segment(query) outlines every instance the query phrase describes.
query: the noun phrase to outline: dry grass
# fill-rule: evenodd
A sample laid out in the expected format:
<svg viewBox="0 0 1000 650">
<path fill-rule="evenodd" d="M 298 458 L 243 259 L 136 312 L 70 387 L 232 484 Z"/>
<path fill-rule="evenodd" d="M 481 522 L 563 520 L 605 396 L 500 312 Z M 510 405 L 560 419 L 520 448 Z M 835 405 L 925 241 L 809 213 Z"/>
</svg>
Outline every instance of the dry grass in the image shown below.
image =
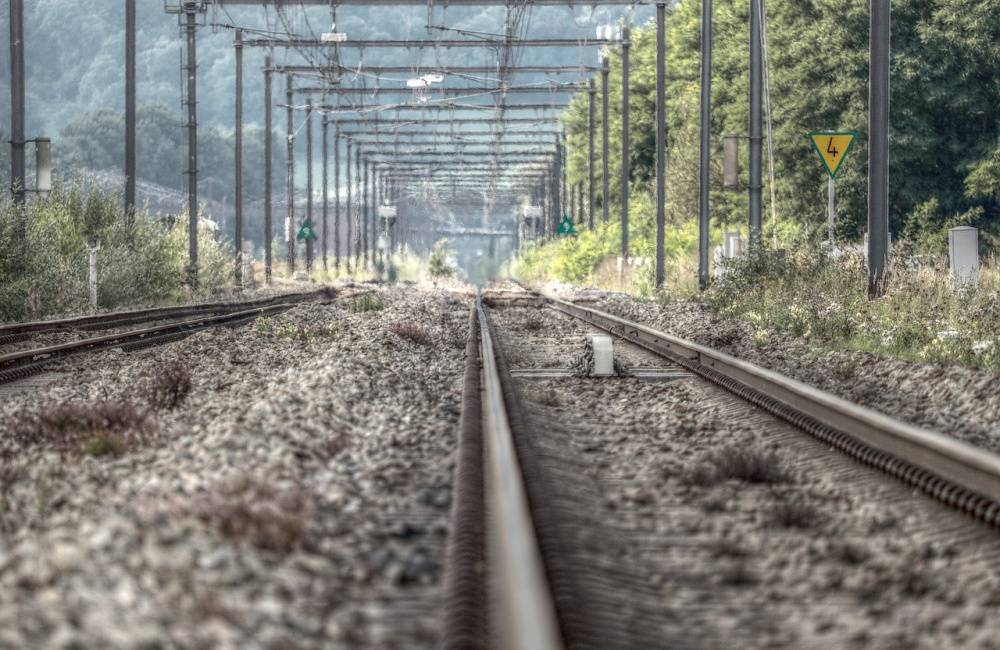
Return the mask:
<svg viewBox="0 0 1000 650">
<path fill-rule="evenodd" d="M 412 323 L 393 323 L 386 326 L 387 331 L 421 346 L 430 346 L 433 342 L 429 333 L 424 329 Z"/>
<path fill-rule="evenodd" d="M 532 401 L 545 406 L 552 407 L 557 407 L 562 406 L 562 400 L 556 390 L 550 387 L 543 390 L 535 392 L 531 396 Z"/>
<path fill-rule="evenodd" d="M 758 584 L 760 580 L 759 575 L 752 569 L 747 561 L 743 560 L 739 560 L 727 566 L 721 567 L 719 575 L 721 583 L 728 586 L 741 587 L 752 586 Z"/>
<path fill-rule="evenodd" d="M 260 549 L 286 553 L 296 549 L 303 540 L 316 508 L 313 496 L 301 488 L 280 489 L 261 483 L 245 480 L 197 495 L 178 500 L 169 501 L 159 510 L 169 516 L 178 518 L 192 517 L 206 524 L 224 537 L 240 542 L 245 542 Z"/>
<path fill-rule="evenodd" d="M 147 401 L 154 409 L 163 410 L 169 410 L 177 407 L 190 393 L 192 386 L 191 374 L 186 365 L 178 361 L 169 361 L 161 366 L 159 374 L 154 377 L 147 390 Z"/>
<path fill-rule="evenodd" d="M 732 479 L 749 483 L 772 484 L 791 482 L 792 476 L 785 467 L 784 461 L 775 453 L 762 451 L 752 447 L 743 447 L 731 446 L 707 454 L 686 473 L 685 478 L 689 484 L 705 487 L 713 486 Z"/>
<path fill-rule="evenodd" d="M 17 437 L 28 444 L 49 444 L 61 453 L 83 453 L 94 456 L 119 456 L 129 450 L 149 443 L 155 435 L 155 426 L 146 412 L 128 404 L 113 402 L 99 402 L 93 404 L 71 403 L 63 404 L 27 417 L 18 430 Z"/>
<path fill-rule="evenodd" d="M 350 313 L 364 313 L 374 311 L 380 311 L 384 309 L 384 303 L 380 298 L 366 294 L 353 299 L 350 303 L 349 308 Z"/>
<path fill-rule="evenodd" d="M 812 529 L 821 525 L 826 519 L 823 514 L 810 504 L 798 501 L 790 501 L 776 504 L 769 512 L 769 519 L 771 523 L 783 528 Z"/>
</svg>

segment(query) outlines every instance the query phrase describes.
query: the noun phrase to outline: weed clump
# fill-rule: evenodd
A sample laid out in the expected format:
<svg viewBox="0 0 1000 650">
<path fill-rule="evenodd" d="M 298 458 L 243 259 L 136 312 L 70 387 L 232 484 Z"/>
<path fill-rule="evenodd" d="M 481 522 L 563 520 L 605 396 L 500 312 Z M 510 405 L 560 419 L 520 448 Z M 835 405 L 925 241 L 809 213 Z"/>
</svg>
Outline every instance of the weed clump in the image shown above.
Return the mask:
<svg viewBox="0 0 1000 650">
<path fill-rule="evenodd" d="M 447 249 L 446 251 L 447 240 L 441 240 L 434 244 L 431 254 L 428 259 L 428 272 L 432 278 L 443 278 L 453 276 L 456 270 L 449 264 L 447 257 Z"/>
<path fill-rule="evenodd" d="M 779 503 L 771 509 L 769 519 L 774 525 L 784 528 L 793 528 L 806 530 L 815 528 L 822 524 L 825 519 L 822 513 L 813 506 L 803 502 L 793 501 Z"/>
<path fill-rule="evenodd" d="M 772 452 L 766 452 L 753 448 L 730 446 L 703 456 L 684 477 L 689 484 L 705 487 L 713 486 L 732 479 L 750 483 L 773 484 L 791 482 L 792 478 L 780 457 Z"/>
<path fill-rule="evenodd" d="M 160 410 L 170 410 L 176 408 L 190 393 L 192 386 L 192 381 L 190 372 L 186 365 L 179 361 L 169 361 L 161 367 L 159 374 L 155 376 L 148 389 L 147 400 L 151 407 Z"/>
<path fill-rule="evenodd" d="M 17 434 L 18 438 L 27 444 L 48 444 L 61 453 L 80 453 L 97 457 L 119 456 L 133 448 L 151 443 L 155 433 L 154 424 L 146 413 L 129 404 L 113 402 L 99 402 L 94 404 L 68 403 L 36 414 L 28 418 Z"/>
<path fill-rule="evenodd" d="M 533 394 L 532 399 L 535 402 L 544 406 L 555 407 L 562 406 L 562 400 L 557 391 L 550 387 L 542 391 L 539 391 Z"/>
<path fill-rule="evenodd" d="M 205 493 L 167 502 L 159 511 L 171 517 L 192 517 L 211 527 L 224 537 L 239 542 L 244 542 L 264 550 L 287 553 L 299 546 L 304 539 L 316 507 L 313 495 L 300 488 L 283 489 L 247 480 L 211 490 Z"/>
<path fill-rule="evenodd" d="M 412 323 L 391 323 L 386 328 L 388 331 L 400 337 L 422 346 L 430 346 L 432 343 L 432 339 L 429 333 L 424 329 Z"/>
<path fill-rule="evenodd" d="M 364 313 L 374 311 L 379 311 L 383 310 L 385 306 L 383 301 L 377 297 L 366 294 L 352 300 L 349 307 L 350 313 Z"/>
</svg>

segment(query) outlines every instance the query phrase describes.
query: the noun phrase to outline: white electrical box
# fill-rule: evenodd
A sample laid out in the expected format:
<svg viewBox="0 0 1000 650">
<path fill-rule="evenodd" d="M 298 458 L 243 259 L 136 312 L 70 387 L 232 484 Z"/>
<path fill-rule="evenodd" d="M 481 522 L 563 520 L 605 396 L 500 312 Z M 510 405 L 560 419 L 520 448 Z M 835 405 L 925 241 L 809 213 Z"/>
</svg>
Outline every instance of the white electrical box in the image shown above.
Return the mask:
<svg viewBox="0 0 1000 650">
<path fill-rule="evenodd" d="M 613 341 L 611 336 L 605 335 L 590 335 L 591 344 L 593 352 L 593 365 L 592 376 L 599 377 L 615 376 L 614 363 Z"/>
<path fill-rule="evenodd" d="M 966 226 L 949 229 L 949 253 L 950 269 L 953 288 L 957 290 L 965 286 L 975 286 L 978 282 L 980 264 L 979 255 L 978 232 L 977 228 Z"/>
</svg>

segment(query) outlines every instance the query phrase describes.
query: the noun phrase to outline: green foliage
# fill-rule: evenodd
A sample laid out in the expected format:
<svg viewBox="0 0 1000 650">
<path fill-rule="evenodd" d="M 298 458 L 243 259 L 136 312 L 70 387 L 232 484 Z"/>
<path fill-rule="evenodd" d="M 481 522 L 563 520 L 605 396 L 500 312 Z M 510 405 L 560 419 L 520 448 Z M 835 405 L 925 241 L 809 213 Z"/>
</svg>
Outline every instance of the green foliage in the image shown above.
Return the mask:
<svg viewBox="0 0 1000 650">
<path fill-rule="evenodd" d="M 123 137 L 125 126 L 123 113 L 106 109 L 81 114 L 63 128 L 53 144 L 55 168 L 63 177 L 91 170 L 122 169 L 124 165 Z M 187 179 L 181 172 L 185 165 L 186 133 L 179 127 L 177 114 L 162 105 L 146 105 L 137 110 L 137 176 L 182 192 L 187 186 Z M 234 184 L 233 136 L 210 126 L 199 130 L 199 187 L 205 197 L 221 201 L 231 201 Z M 247 165 L 244 171 L 245 200 L 254 201 L 263 199 L 265 186 L 263 165 Z M 246 160 L 260 160 L 264 154 L 264 131 L 258 126 L 247 126 L 244 135 L 244 155 Z M 280 170 L 285 155 L 284 148 L 275 146 L 275 166 Z M 274 186 L 276 192 L 284 181 L 275 177 Z"/>
<path fill-rule="evenodd" d="M 380 311 L 384 309 L 384 302 L 376 296 L 365 294 L 356 298 L 351 301 L 349 309 L 351 313 L 364 313 L 374 311 Z"/>
<path fill-rule="evenodd" d="M 706 294 L 709 301 L 724 315 L 748 321 L 756 330 L 755 340 L 765 345 L 771 332 L 782 332 L 829 349 L 857 349 L 931 363 L 956 363 L 1000 371 L 1000 303 L 997 299 L 1000 277 L 995 269 L 984 268 L 978 288 L 953 293 L 946 271 L 898 254 L 887 295 L 874 301 L 868 298 L 864 258 L 855 254 L 832 260 L 821 251 L 803 248 L 786 255 L 783 260 L 767 255 L 735 262 L 729 273 Z M 957 331 L 955 338 L 939 337 L 941 331 Z M 842 367 L 841 372 L 849 375 L 855 371 Z"/>
<path fill-rule="evenodd" d="M 455 271 L 454 267 L 448 262 L 447 240 L 443 239 L 436 242 L 428 259 L 428 272 L 432 278 L 439 278 L 450 277 L 454 275 Z"/>
<path fill-rule="evenodd" d="M 899 0 L 893 4 L 891 227 L 894 233 L 918 238 L 918 248 L 942 252 L 948 226 L 975 220 L 989 232 L 1000 229 L 1000 123 L 994 118 L 1000 95 L 996 71 L 1000 53 L 1000 13 L 993 4 L 967 0 Z M 867 225 L 867 99 L 869 3 L 864 0 L 813 0 L 809 2 L 775 3 L 768 6 L 768 39 L 773 107 L 775 188 L 765 179 L 765 214 L 770 216 L 772 188 L 776 196 L 777 224 L 766 221 L 767 239 L 790 230 L 824 237 L 826 177 L 804 134 L 810 130 L 830 128 L 855 130 L 862 134 L 838 176 L 838 238 L 860 240 Z M 696 217 L 698 204 L 700 2 L 678 3 L 667 15 L 667 185 L 666 216 L 675 227 Z M 711 132 L 714 145 L 710 170 L 712 229 L 746 221 L 747 195 L 721 189 L 721 138 L 727 134 L 748 134 L 748 3 L 738 0 L 718 0 L 715 4 Z M 655 29 L 650 24 L 633 31 L 630 107 L 631 114 L 629 155 L 633 193 L 651 194 L 655 167 Z M 617 218 L 621 161 L 621 65 L 619 53 L 612 48 L 610 83 L 610 213 Z M 568 183 L 587 181 L 587 96 L 581 93 L 563 116 L 569 144 Z M 632 255 L 641 255 L 649 240 L 634 232 Z M 742 182 L 747 183 L 747 146 L 741 145 Z"/>
<path fill-rule="evenodd" d="M 184 286 L 188 250 L 186 217 L 172 223 L 153 220 L 141 210 L 132 221 L 126 220 L 119 196 L 96 189 L 87 194 L 78 186 L 56 186 L 48 196 L 32 198 L 23 209 L 8 198 L 0 201 L 0 247 L 5 253 L 0 259 L 0 320 L 20 320 L 87 311 L 89 307 L 87 236 L 97 236 L 101 243 L 98 259 L 98 306 L 103 309 L 189 297 L 192 292 Z M 200 269 L 199 276 L 201 292 L 209 292 L 228 282 L 229 256 L 208 230 L 202 227 L 199 234 Z"/>
</svg>

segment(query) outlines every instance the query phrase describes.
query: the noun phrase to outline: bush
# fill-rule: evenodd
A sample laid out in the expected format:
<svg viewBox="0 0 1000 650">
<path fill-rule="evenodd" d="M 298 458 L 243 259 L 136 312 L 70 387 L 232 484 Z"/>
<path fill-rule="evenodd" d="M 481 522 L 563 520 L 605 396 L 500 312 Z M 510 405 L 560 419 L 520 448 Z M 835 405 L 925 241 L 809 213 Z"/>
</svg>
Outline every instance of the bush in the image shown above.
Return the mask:
<svg viewBox="0 0 1000 650">
<path fill-rule="evenodd" d="M 391 323 L 386 328 L 388 331 L 398 336 L 421 346 L 430 346 L 432 343 L 432 339 L 429 333 L 424 329 L 412 323 Z"/>
<path fill-rule="evenodd" d="M 155 426 L 146 413 L 128 404 L 112 402 L 99 402 L 94 404 L 74 403 L 63 404 L 28 417 L 18 428 L 17 437 L 28 444 L 48 444 L 61 453 L 83 453 L 95 456 L 118 456 L 131 448 L 148 444 L 155 434 Z"/>
<path fill-rule="evenodd" d="M 179 405 L 191 391 L 192 383 L 190 372 L 185 364 L 179 361 L 170 361 L 160 367 L 158 373 L 151 382 L 148 388 L 147 400 L 153 408 L 161 410 L 170 410 Z"/>
<path fill-rule="evenodd" d="M 126 219 L 119 196 L 94 187 L 87 192 L 80 185 L 58 186 L 48 195 L 32 198 L 23 208 L 8 198 L 0 199 L 0 279 L 0 320 L 16 321 L 89 311 L 87 236 L 99 237 L 101 246 L 98 256 L 98 308 L 109 309 L 134 304 L 145 304 L 191 297 L 192 291 L 185 286 L 188 258 L 187 219 L 183 216 L 174 221 L 154 219 L 140 209 L 132 221 Z M 230 267 L 226 251 L 203 224 L 199 234 L 199 293 L 208 293 L 228 282 Z"/>
<path fill-rule="evenodd" d="M 455 270 L 448 261 L 446 246 L 447 246 L 447 240 L 439 240 L 434 246 L 428 260 L 428 272 L 432 278 L 439 278 L 450 277 L 454 275 Z"/>
</svg>

